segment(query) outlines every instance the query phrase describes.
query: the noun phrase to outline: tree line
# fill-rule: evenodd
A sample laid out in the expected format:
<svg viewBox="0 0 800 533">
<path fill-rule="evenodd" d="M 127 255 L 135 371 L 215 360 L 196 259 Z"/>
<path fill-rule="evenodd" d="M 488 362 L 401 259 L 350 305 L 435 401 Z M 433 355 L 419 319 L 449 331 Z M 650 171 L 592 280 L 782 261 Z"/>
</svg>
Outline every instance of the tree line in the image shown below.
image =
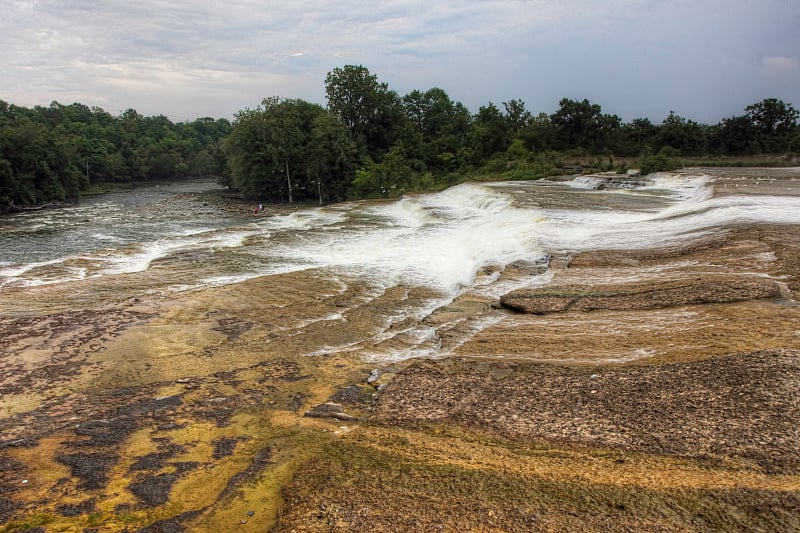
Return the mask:
<svg viewBox="0 0 800 533">
<path fill-rule="evenodd" d="M 738 156 L 800 152 L 798 113 L 791 104 L 772 98 L 747 106 L 742 114 L 708 127 L 670 111 L 659 125 L 643 117 L 626 123 L 588 100 L 561 99 L 555 112 L 532 114 L 521 100 L 485 104 L 474 114 L 439 88 L 416 90 L 401 96 L 362 65 L 349 65 L 329 71 L 324 81 L 327 107 L 299 99 L 266 97 L 257 108 L 240 110 L 233 120 L 203 118 L 192 122 L 173 124 L 165 116 L 143 117 L 131 108 L 118 116 L 79 104 L 24 108 L 0 102 L 0 207 L 73 200 L 85 189 L 100 183 L 176 178 L 197 175 L 218 175 L 221 182 L 246 197 L 279 202 L 314 201 L 321 203 L 358 198 L 395 196 L 408 191 L 442 188 L 471 176 L 487 174 L 513 179 L 531 179 L 555 172 L 571 157 L 581 156 L 638 158 L 641 166 L 648 170 L 676 165 L 675 158 L 707 155 Z"/>
<path fill-rule="evenodd" d="M 116 117 L 99 108 L 76 103 L 64 106 L 55 101 L 48 106 L 20 107 L 0 100 L 0 211 L 51 203 L 73 202 L 79 199 L 81 192 L 107 183 L 126 183 L 150 180 L 170 180 L 186 176 L 210 175 L 215 176 L 224 174 L 227 161 L 223 145 L 231 130 L 231 122 L 225 119 L 201 118 L 191 122 L 174 124 L 165 116 L 145 117 L 130 108 Z"/>
</svg>

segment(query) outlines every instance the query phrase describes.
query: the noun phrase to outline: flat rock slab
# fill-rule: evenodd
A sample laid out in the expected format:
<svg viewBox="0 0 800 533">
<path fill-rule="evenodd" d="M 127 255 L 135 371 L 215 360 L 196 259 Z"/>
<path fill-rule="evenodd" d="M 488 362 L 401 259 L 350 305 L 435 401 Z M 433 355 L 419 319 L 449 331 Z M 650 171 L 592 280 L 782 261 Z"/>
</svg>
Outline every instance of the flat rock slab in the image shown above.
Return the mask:
<svg viewBox="0 0 800 533">
<path fill-rule="evenodd" d="M 418 362 L 397 375 L 384 391 L 371 422 L 383 425 L 413 427 L 421 425 L 447 423 L 471 429 L 489 430 L 515 440 L 625 449 L 631 451 L 691 457 L 738 457 L 754 462 L 770 473 L 796 473 L 800 471 L 800 432 L 796 421 L 800 418 L 800 380 L 800 350 L 774 350 L 738 353 L 702 361 L 648 366 L 565 367 L 542 363 L 448 359 Z"/>
<path fill-rule="evenodd" d="M 545 314 L 576 310 L 582 311 L 603 310 L 642 310 L 703 304 L 724 303 L 752 300 L 781 298 L 780 285 L 772 279 L 763 278 L 705 276 L 700 278 L 651 282 L 590 286 L 579 285 L 515 290 L 501 297 L 501 306 L 524 313 Z"/>
</svg>

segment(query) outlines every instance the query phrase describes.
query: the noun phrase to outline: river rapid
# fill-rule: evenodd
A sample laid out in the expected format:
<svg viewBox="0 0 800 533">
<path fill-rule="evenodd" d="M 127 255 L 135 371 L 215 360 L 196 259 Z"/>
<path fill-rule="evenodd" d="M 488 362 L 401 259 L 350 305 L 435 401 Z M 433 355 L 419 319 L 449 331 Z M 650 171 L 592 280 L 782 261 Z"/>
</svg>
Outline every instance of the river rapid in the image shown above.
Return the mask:
<svg viewBox="0 0 800 533">
<path fill-rule="evenodd" d="M 285 305 L 276 299 L 286 298 L 287 313 L 276 326 L 281 338 L 311 336 L 317 341 L 297 344 L 294 356 L 349 352 L 370 360 L 387 361 L 417 357 L 443 357 L 485 327 L 503 318 L 495 314 L 472 318 L 430 319 L 433 312 L 468 294 L 488 304 L 511 290 L 544 285 L 551 279 L 550 261 L 568 259 L 571 254 L 592 250 L 643 249 L 681 243 L 742 223 L 797 224 L 800 198 L 790 195 L 714 194 L 714 177 L 700 170 L 652 175 L 642 180 L 583 175 L 566 181 L 509 182 L 459 185 L 438 193 L 410 195 L 394 201 L 346 203 L 273 215 L 229 211 L 201 201 L 198 193 L 218 187 L 213 181 L 201 180 L 107 194 L 67 208 L 18 214 L 0 219 L 0 303 L 8 313 L 88 307 L 101 309 L 149 299 L 191 298 L 194 293 L 255 282 L 267 291 L 260 295 L 254 288 L 242 305 Z M 454 321 L 461 323 L 457 339 L 443 340 L 443 330 L 454 331 Z M 526 266 L 524 275 L 504 275 L 509 266 Z M 797 173 L 782 185 L 788 190 L 797 186 Z M 369 317 L 354 328 L 357 315 Z"/>
</svg>

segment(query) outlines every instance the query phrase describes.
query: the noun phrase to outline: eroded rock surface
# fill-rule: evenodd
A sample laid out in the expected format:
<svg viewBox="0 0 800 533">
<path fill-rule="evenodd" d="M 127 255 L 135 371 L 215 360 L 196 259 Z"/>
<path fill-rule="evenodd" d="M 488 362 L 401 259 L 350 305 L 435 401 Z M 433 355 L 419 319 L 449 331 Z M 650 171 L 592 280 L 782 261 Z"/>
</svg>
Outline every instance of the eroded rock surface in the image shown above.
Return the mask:
<svg viewBox="0 0 800 533">
<path fill-rule="evenodd" d="M 771 279 L 756 278 L 708 276 L 700 278 L 593 286 L 566 286 L 516 290 L 501 297 L 501 305 L 522 313 L 545 314 L 568 311 L 617 310 L 635 311 L 702 304 L 725 303 L 762 299 L 777 299 L 781 297 L 780 285 Z"/>
</svg>

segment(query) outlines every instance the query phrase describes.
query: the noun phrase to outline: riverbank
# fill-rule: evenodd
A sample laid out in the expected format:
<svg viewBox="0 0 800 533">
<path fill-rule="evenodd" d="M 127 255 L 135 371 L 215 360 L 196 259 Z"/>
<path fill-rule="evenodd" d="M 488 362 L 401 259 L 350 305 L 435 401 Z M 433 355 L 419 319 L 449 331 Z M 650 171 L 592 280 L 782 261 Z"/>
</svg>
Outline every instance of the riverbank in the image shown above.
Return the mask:
<svg viewBox="0 0 800 533">
<path fill-rule="evenodd" d="M 172 294 L 135 293 L 137 275 L 128 276 L 132 292 L 98 304 L 96 296 L 117 290 L 110 281 L 92 279 L 70 286 L 14 287 L 0 293 L 0 414 L 0 530 L 79 531 L 436 531 L 633 531 L 790 530 L 800 528 L 800 434 L 797 429 L 800 308 L 795 301 L 800 281 L 800 234 L 796 225 L 736 223 L 678 244 L 641 250 L 589 251 L 551 257 L 549 282 L 540 289 L 616 296 L 549 314 L 518 313 L 480 292 L 467 292 L 421 319 L 436 326 L 442 347 L 453 352 L 449 359 L 370 362 L 341 349 L 318 352 L 318 345 L 347 346 L 396 310 L 392 304 L 430 298 L 421 288 L 398 287 L 377 299 L 356 283 L 343 286 L 307 270 Z M 788 171 L 743 172 L 725 169 L 712 183 L 718 195 L 798 194 L 798 176 Z M 317 418 L 303 415 L 329 400 L 351 417 Z M 539 270 L 542 265 L 520 265 L 481 275 L 513 279 Z M 675 290 L 657 306 L 646 305 L 653 291 L 665 287 Z M 345 320 L 313 321 L 347 311 Z M 301 331 L 291 325 L 298 316 L 305 325 Z"/>
</svg>

